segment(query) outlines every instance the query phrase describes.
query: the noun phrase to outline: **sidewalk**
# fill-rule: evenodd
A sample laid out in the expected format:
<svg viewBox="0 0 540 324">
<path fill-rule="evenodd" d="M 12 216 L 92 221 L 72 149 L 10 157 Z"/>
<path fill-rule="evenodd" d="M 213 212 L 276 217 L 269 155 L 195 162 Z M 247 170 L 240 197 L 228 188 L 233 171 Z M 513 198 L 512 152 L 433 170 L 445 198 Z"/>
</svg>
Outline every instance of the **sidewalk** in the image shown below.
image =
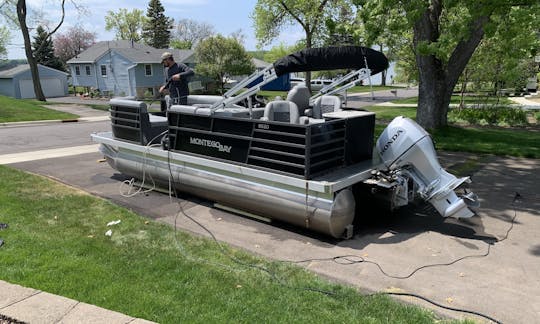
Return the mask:
<svg viewBox="0 0 540 324">
<path fill-rule="evenodd" d="M 62 323 L 66 324 L 71 323 L 119 323 L 144 324 L 155 323 L 146 320 L 132 317 L 113 311 L 60 296 L 41 291 L 12 284 L 0 280 L 0 323 L 3 319 L 2 316 L 21 322 L 34 323 Z M 7 323 L 11 323 L 8 319 Z"/>
<path fill-rule="evenodd" d="M 510 100 L 522 106 L 522 109 L 539 110 L 540 110 L 540 102 L 533 101 L 528 99 L 525 97 L 509 97 Z"/>
<path fill-rule="evenodd" d="M 418 88 L 400 88 L 400 89 L 373 91 L 373 97 L 371 92 L 353 93 L 348 93 L 346 106 L 349 108 L 360 108 L 379 104 L 395 100 L 409 98 L 418 96 Z"/>
</svg>

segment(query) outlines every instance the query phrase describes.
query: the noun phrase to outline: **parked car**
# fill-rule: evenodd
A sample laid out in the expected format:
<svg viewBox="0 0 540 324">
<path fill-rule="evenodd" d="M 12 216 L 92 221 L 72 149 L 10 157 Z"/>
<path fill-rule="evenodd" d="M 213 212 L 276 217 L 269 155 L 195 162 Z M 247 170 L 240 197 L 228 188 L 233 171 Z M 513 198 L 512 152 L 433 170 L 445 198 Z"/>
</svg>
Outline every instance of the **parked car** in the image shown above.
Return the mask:
<svg viewBox="0 0 540 324">
<path fill-rule="evenodd" d="M 324 87 L 325 86 L 329 85 L 333 82 L 332 80 L 314 79 L 310 81 L 311 85 L 311 90 L 314 91 L 318 91 Z"/>
<path fill-rule="evenodd" d="M 536 92 L 538 88 L 538 84 L 537 79 L 536 77 L 530 77 L 532 78 L 528 78 L 527 81 L 526 88 L 527 92 Z"/>
<path fill-rule="evenodd" d="M 291 88 L 299 84 L 305 84 L 305 79 L 300 77 L 291 77 L 290 80 Z"/>
</svg>

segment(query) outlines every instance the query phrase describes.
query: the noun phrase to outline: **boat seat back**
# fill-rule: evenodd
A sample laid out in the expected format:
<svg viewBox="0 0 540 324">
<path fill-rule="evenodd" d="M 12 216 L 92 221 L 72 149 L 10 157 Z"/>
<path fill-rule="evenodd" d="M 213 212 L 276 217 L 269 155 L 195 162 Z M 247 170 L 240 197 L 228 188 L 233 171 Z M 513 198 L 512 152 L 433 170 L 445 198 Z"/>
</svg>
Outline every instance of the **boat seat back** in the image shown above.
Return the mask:
<svg viewBox="0 0 540 324">
<path fill-rule="evenodd" d="M 214 95 L 189 95 L 187 98 L 187 104 L 189 105 L 202 104 L 207 104 L 211 105 L 224 98 L 222 96 Z"/>
<path fill-rule="evenodd" d="M 109 101 L 110 106 L 111 124 L 114 137 L 121 140 L 137 143 L 141 145 L 158 144 L 168 128 L 167 118 L 162 116 L 153 115 L 148 113 L 146 103 L 138 101 L 119 98 L 114 98 Z"/>
<path fill-rule="evenodd" d="M 186 114 L 200 115 L 209 116 L 211 113 L 211 109 L 205 105 L 172 105 L 169 110 L 174 112 L 178 112 Z"/>
<path fill-rule="evenodd" d="M 333 112 L 342 111 L 342 103 L 340 98 L 336 96 L 330 95 L 324 95 L 318 98 L 317 98 L 313 106 L 312 113 L 312 117 L 318 119 L 323 118 L 323 114 Z"/>
<path fill-rule="evenodd" d="M 291 89 L 288 94 L 286 100 L 292 102 L 296 104 L 301 114 L 304 114 L 304 111 L 309 108 L 309 100 L 311 95 L 309 90 L 305 84 L 298 84 Z"/>
<path fill-rule="evenodd" d="M 264 120 L 286 122 L 293 124 L 299 124 L 299 113 L 298 106 L 294 102 L 286 101 L 272 101 L 267 104 L 264 111 L 264 115 L 260 120 Z"/>
</svg>

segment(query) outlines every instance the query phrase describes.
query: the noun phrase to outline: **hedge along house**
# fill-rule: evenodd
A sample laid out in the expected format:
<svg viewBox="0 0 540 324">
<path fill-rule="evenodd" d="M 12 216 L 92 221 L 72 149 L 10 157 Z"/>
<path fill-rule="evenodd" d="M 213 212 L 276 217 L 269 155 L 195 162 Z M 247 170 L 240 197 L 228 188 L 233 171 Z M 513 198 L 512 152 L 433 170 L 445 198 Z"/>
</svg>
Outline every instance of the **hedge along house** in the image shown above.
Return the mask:
<svg viewBox="0 0 540 324">
<path fill-rule="evenodd" d="M 29 64 L 22 64 L 0 71 L 0 94 L 19 99 L 24 99 L 35 98 L 34 86 Z M 68 85 L 67 78 L 68 74 L 62 71 L 58 70 L 38 64 L 38 68 L 41 86 L 45 97 L 59 97 L 68 95 Z"/>
<path fill-rule="evenodd" d="M 141 98 L 146 96 L 157 97 L 159 88 L 165 81 L 164 69 L 160 58 L 165 49 L 156 49 L 150 46 L 136 43 L 125 40 L 103 41 L 95 44 L 67 62 L 71 73 L 73 85 L 85 87 L 99 91 L 102 95 L 113 96 L 134 96 Z M 182 51 L 174 50 L 173 54 L 178 61 L 177 56 L 182 56 Z"/>
</svg>

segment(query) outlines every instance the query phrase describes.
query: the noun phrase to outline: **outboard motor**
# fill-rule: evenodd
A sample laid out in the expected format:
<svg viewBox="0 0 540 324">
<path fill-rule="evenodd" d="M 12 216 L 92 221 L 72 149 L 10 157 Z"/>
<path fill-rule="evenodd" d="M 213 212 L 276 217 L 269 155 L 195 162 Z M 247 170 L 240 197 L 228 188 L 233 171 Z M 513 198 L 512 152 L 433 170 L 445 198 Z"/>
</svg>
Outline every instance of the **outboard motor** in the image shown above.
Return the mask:
<svg viewBox="0 0 540 324">
<path fill-rule="evenodd" d="M 392 174 L 397 183 L 405 184 L 405 191 L 408 191 L 406 186 L 411 178 L 416 186 L 415 191 L 426 201 L 433 205 L 443 217 L 468 218 L 475 214 L 468 208 L 468 204 L 476 203 L 476 197 L 471 191 L 461 198 L 453 191 L 464 182 L 470 182 L 469 177 L 457 178 L 443 169 L 438 161 L 431 137 L 426 131 L 411 119 L 400 116 L 395 118 L 382 133 L 376 144 L 376 151 L 387 169 L 386 171 Z"/>
</svg>

